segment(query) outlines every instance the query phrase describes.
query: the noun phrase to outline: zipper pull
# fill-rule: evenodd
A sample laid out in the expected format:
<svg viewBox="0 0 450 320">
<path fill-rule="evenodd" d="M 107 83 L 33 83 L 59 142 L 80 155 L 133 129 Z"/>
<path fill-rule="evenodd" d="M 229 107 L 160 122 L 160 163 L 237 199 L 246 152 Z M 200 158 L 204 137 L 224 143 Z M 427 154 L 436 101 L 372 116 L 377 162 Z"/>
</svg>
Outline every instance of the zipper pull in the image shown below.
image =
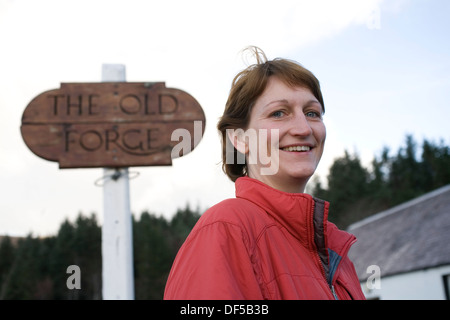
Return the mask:
<svg viewBox="0 0 450 320">
<path fill-rule="evenodd" d="M 338 298 L 336 293 L 335 290 L 334 285 L 331 285 L 331 290 L 333 295 L 335 299 L 335 300 L 339 300 L 339 298 Z"/>
</svg>

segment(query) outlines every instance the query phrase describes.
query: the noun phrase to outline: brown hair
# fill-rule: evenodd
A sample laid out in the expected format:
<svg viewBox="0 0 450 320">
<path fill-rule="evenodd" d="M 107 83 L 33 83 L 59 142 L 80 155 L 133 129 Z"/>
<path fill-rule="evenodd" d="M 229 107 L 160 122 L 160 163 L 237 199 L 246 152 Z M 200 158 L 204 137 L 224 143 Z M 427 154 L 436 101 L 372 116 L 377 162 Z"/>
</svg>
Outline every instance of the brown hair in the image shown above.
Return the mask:
<svg viewBox="0 0 450 320">
<path fill-rule="evenodd" d="M 269 77 L 276 76 L 287 85 L 292 87 L 297 86 L 308 88 L 321 104 L 323 114 L 325 110 L 324 104 L 319 82 L 317 78 L 308 70 L 295 61 L 279 58 L 269 61 L 263 51 L 257 47 L 249 47 L 244 50 L 248 50 L 254 55 L 257 63 L 249 66 L 245 69 L 237 74 L 233 80 L 230 92 L 226 103 L 224 112 L 218 123 L 217 127 L 221 134 L 222 140 L 222 168 L 225 173 L 233 182 L 238 178 L 247 174 L 247 164 L 237 163 L 238 151 L 234 148 L 227 148 L 227 129 L 246 129 L 249 122 L 252 108 L 258 98 L 265 90 Z M 226 159 L 233 159 L 233 163 L 226 163 Z M 227 152 L 232 152 L 233 154 L 227 157 Z"/>
</svg>

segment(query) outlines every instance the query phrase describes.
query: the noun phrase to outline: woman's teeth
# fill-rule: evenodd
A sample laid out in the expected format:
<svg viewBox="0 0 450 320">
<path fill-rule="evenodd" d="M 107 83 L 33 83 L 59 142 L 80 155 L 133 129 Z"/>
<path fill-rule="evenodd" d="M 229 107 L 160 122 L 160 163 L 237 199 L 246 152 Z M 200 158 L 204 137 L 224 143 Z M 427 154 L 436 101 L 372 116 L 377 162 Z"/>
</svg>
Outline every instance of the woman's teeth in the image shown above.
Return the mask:
<svg viewBox="0 0 450 320">
<path fill-rule="evenodd" d="M 295 152 L 310 151 L 311 147 L 307 146 L 290 146 L 292 147 L 286 147 L 281 149 L 285 151 Z"/>
</svg>

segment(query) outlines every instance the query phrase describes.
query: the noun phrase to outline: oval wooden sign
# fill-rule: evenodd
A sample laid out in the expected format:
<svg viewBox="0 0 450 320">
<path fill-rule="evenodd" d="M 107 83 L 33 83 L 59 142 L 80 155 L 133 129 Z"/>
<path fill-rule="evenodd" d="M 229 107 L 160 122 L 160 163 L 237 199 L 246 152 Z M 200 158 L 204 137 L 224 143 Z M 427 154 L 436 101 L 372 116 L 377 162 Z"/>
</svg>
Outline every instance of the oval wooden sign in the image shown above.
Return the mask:
<svg viewBox="0 0 450 320">
<path fill-rule="evenodd" d="M 173 157 L 183 156 L 194 148 L 202 138 L 205 126 L 205 115 L 199 103 L 190 94 L 178 89 L 166 88 L 164 82 L 146 83 L 120 82 L 102 82 L 98 83 L 62 83 L 60 88 L 41 93 L 30 102 L 23 112 L 21 130 L 23 139 L 30 150 L 40 157 L 52 161 L 57 161 L 60 168 L 117 167 L 171 165 Z M 182 142 L 184 147 L 180 148 Z"/>
</svg>

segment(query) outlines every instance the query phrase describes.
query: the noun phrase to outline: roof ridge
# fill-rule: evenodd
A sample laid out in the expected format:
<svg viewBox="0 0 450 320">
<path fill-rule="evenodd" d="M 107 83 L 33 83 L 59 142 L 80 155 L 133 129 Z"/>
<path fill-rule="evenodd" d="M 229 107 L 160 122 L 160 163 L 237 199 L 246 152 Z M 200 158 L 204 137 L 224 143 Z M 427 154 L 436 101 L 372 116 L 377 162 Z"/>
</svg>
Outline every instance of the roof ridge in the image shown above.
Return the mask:
<svg viewBox="0 0 450 320">
<path fill-rule="evenodd" d="M 413 206 L 417 204 L 435 197 L 450 190 L 450 184 L 439 188 L 400 204 L 393 207 L 370 216 L 354 223 L 349 226 L 346 230 L 353 230 L 362 226 L 378 220 L 395 213 L 398 211 L 403 210 L 409 207 Z"/>
</svg>

